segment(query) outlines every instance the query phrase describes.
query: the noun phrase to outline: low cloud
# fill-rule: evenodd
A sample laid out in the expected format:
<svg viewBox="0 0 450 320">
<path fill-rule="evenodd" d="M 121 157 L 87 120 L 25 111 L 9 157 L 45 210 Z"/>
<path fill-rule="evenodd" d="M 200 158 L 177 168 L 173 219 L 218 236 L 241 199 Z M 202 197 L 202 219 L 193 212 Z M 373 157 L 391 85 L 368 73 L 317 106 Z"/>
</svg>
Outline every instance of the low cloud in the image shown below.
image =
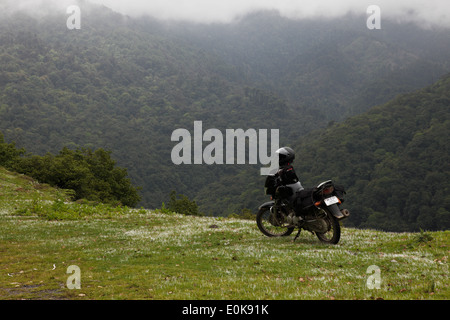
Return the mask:
<svg viewBox="0 0 450 320">
<path fill-rule="evenodd" d="M 295 0 L 125 0 L 0 0 L 0 8 L 3 12 L 27 11 L 36 15 L 60 11 L 69 5 L 86 2 L 101 4 L 118 12 L 132 16 L 138 16 L 147 15 L 161 19 L 190 21 L 204 23 L 221 22 L 226 23 L 253 11 L 264 10 L 277 10 L 284 16 L 295 19 L 321 17 L 337 17 L 350 13 L 366 15 L 366 9 L 371 5 L 378 5 L 381 10 L 382 18 L 393 19 L 402 22 L 414 22 L 425 27 L 436 25 L 450 27 L 450 0 L 375 0 L 309 0 L 305 1 Z"/>
<path fill-rule="evenodd" d="M 38 16 L 46 14 L 56 14 L 61 12 L 65 12 L 65 10 L 68 6 L 73 5 L 76 0 L 0 0 L 0 7 L 1 13 L 5 14 L 9 14 L 19 12 L 25 12 L 34 15 Z"/>
<path fill-rule="evenodd" d="M 257 10 L 277 10 L 284 16 L 291 18 L 338 17 L 350 12 L 358 14 L 366 14 L 367 7 L 371 5 L 379 5 L 384 17 L 401 21 L 428 24 L 437 24 L 450 26 L 450 0 L 398 0 L 394 1 L 390 0 L 339 0 L 311 0 L 307 1 L 291 0 L 162 0 L 92 0 L 93 2 L 100 3 L 115 10 L 132 16 L 143 15 L 148 15 L 163 19 L 185 20 L 197 22 L 228 22 L 238 17 Z"/>
</svg>

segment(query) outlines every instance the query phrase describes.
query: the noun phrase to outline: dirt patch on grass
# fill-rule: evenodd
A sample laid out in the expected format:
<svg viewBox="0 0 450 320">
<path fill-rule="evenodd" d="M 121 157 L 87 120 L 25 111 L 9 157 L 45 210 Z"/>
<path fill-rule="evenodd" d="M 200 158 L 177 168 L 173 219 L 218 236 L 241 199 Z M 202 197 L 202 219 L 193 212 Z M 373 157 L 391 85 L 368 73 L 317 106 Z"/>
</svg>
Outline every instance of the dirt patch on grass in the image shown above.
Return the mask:
<svg viewBox="0 0 450 320">
<path fill-rule="evenodd" d="M 42 289 L 43 285 L 36 284 L 38 285 L 23 285 L 12 288 L 0 288 L 0 299 L 9 300 L 65 300 L 69 299 L 66 293 L 63 289 L 53 289 L 43 288 Z"/>
</svg>

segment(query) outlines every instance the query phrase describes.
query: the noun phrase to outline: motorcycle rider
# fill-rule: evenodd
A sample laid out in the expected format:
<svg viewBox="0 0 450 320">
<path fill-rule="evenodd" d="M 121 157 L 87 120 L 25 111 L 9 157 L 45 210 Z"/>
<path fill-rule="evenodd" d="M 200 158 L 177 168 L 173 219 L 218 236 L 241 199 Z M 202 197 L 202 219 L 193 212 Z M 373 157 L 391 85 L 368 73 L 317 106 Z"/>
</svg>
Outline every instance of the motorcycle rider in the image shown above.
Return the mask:
<svg viewBox="0 0 450 320">
<path fill-rule="evenodd" d="M 292 165 L 295 158 L 295 153 L 293 149 L 289 147 L 283 147 L 276 150 L 279 160 L 279 168 L 277 172 L 278 178 L 279 176 L 278 183 L 277 193 L 280 198 L 287 198 L 291 204 L 294 202 L 296 196 L 296 192 L 300 191 L 304 189 L 299 180 Z"/>
</svg>

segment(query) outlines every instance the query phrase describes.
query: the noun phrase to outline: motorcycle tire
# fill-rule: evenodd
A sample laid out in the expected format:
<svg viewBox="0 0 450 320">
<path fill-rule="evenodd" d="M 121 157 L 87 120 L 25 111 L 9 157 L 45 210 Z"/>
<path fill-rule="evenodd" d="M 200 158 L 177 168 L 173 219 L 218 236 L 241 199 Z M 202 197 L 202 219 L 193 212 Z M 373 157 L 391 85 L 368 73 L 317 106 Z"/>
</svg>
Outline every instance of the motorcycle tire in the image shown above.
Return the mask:
<svg viewBox="0 0 450 320">
<path fill-rule="evenodd" d="M 339 221 L 330 213 L 329 213 L 326 218 L 325 217 L 327 223 L 329 226 L 328 231 L 324 233 L 315 233 L 319 240 L 324 243 L 331 244 L 336 244 L 340 241 L 341 230 Z"/>
<path fill-rule="evenodd" d="M 287 227 L 284 221 L 277 221 L 280 219 L 274 219 L 273 214 L 268 206 L 260 209 L 256 215 L 256 219 L 257 225 L 260 231 L 265 235 L 269 237 L 279 237 L 288 236 L 294 231 L 294 227 Z"/>
</svg>

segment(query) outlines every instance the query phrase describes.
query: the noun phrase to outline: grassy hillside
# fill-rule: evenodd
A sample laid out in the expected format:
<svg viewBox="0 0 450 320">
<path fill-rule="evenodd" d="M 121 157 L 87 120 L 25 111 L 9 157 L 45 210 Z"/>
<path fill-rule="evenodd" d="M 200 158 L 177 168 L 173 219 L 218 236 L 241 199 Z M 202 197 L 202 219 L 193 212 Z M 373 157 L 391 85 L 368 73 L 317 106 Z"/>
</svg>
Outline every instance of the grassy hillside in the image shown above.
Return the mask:
<svg viewBox="0 0 450 320">
<path fill-rule="evenodd" d="M 64 192 L 36 183 L 32 179 L 0 169 L 0 299 L 9 299 L 259 299 L 450 299 L 448 269 L 449 231 L 420 233 L 392 233 L 344 228 L 341 242 L 335 246 L 323 245 L 311 234 L 304 234 L 293 244 L 292 237 L 275 239 L 264 237 L 258 230 L 254 221 L 222 218 L 184 216 L 176 213 L 108 207 L 101 205 L 64 203 Z M 77 265 L 80 270 L 81 289 L 67 288 L 68 266 Z M 370 266 L 378 266 L 381 283 L 379 289 L 370 289 L 366 284 L 375 274 L 366 272 Z"/>
</svg>

